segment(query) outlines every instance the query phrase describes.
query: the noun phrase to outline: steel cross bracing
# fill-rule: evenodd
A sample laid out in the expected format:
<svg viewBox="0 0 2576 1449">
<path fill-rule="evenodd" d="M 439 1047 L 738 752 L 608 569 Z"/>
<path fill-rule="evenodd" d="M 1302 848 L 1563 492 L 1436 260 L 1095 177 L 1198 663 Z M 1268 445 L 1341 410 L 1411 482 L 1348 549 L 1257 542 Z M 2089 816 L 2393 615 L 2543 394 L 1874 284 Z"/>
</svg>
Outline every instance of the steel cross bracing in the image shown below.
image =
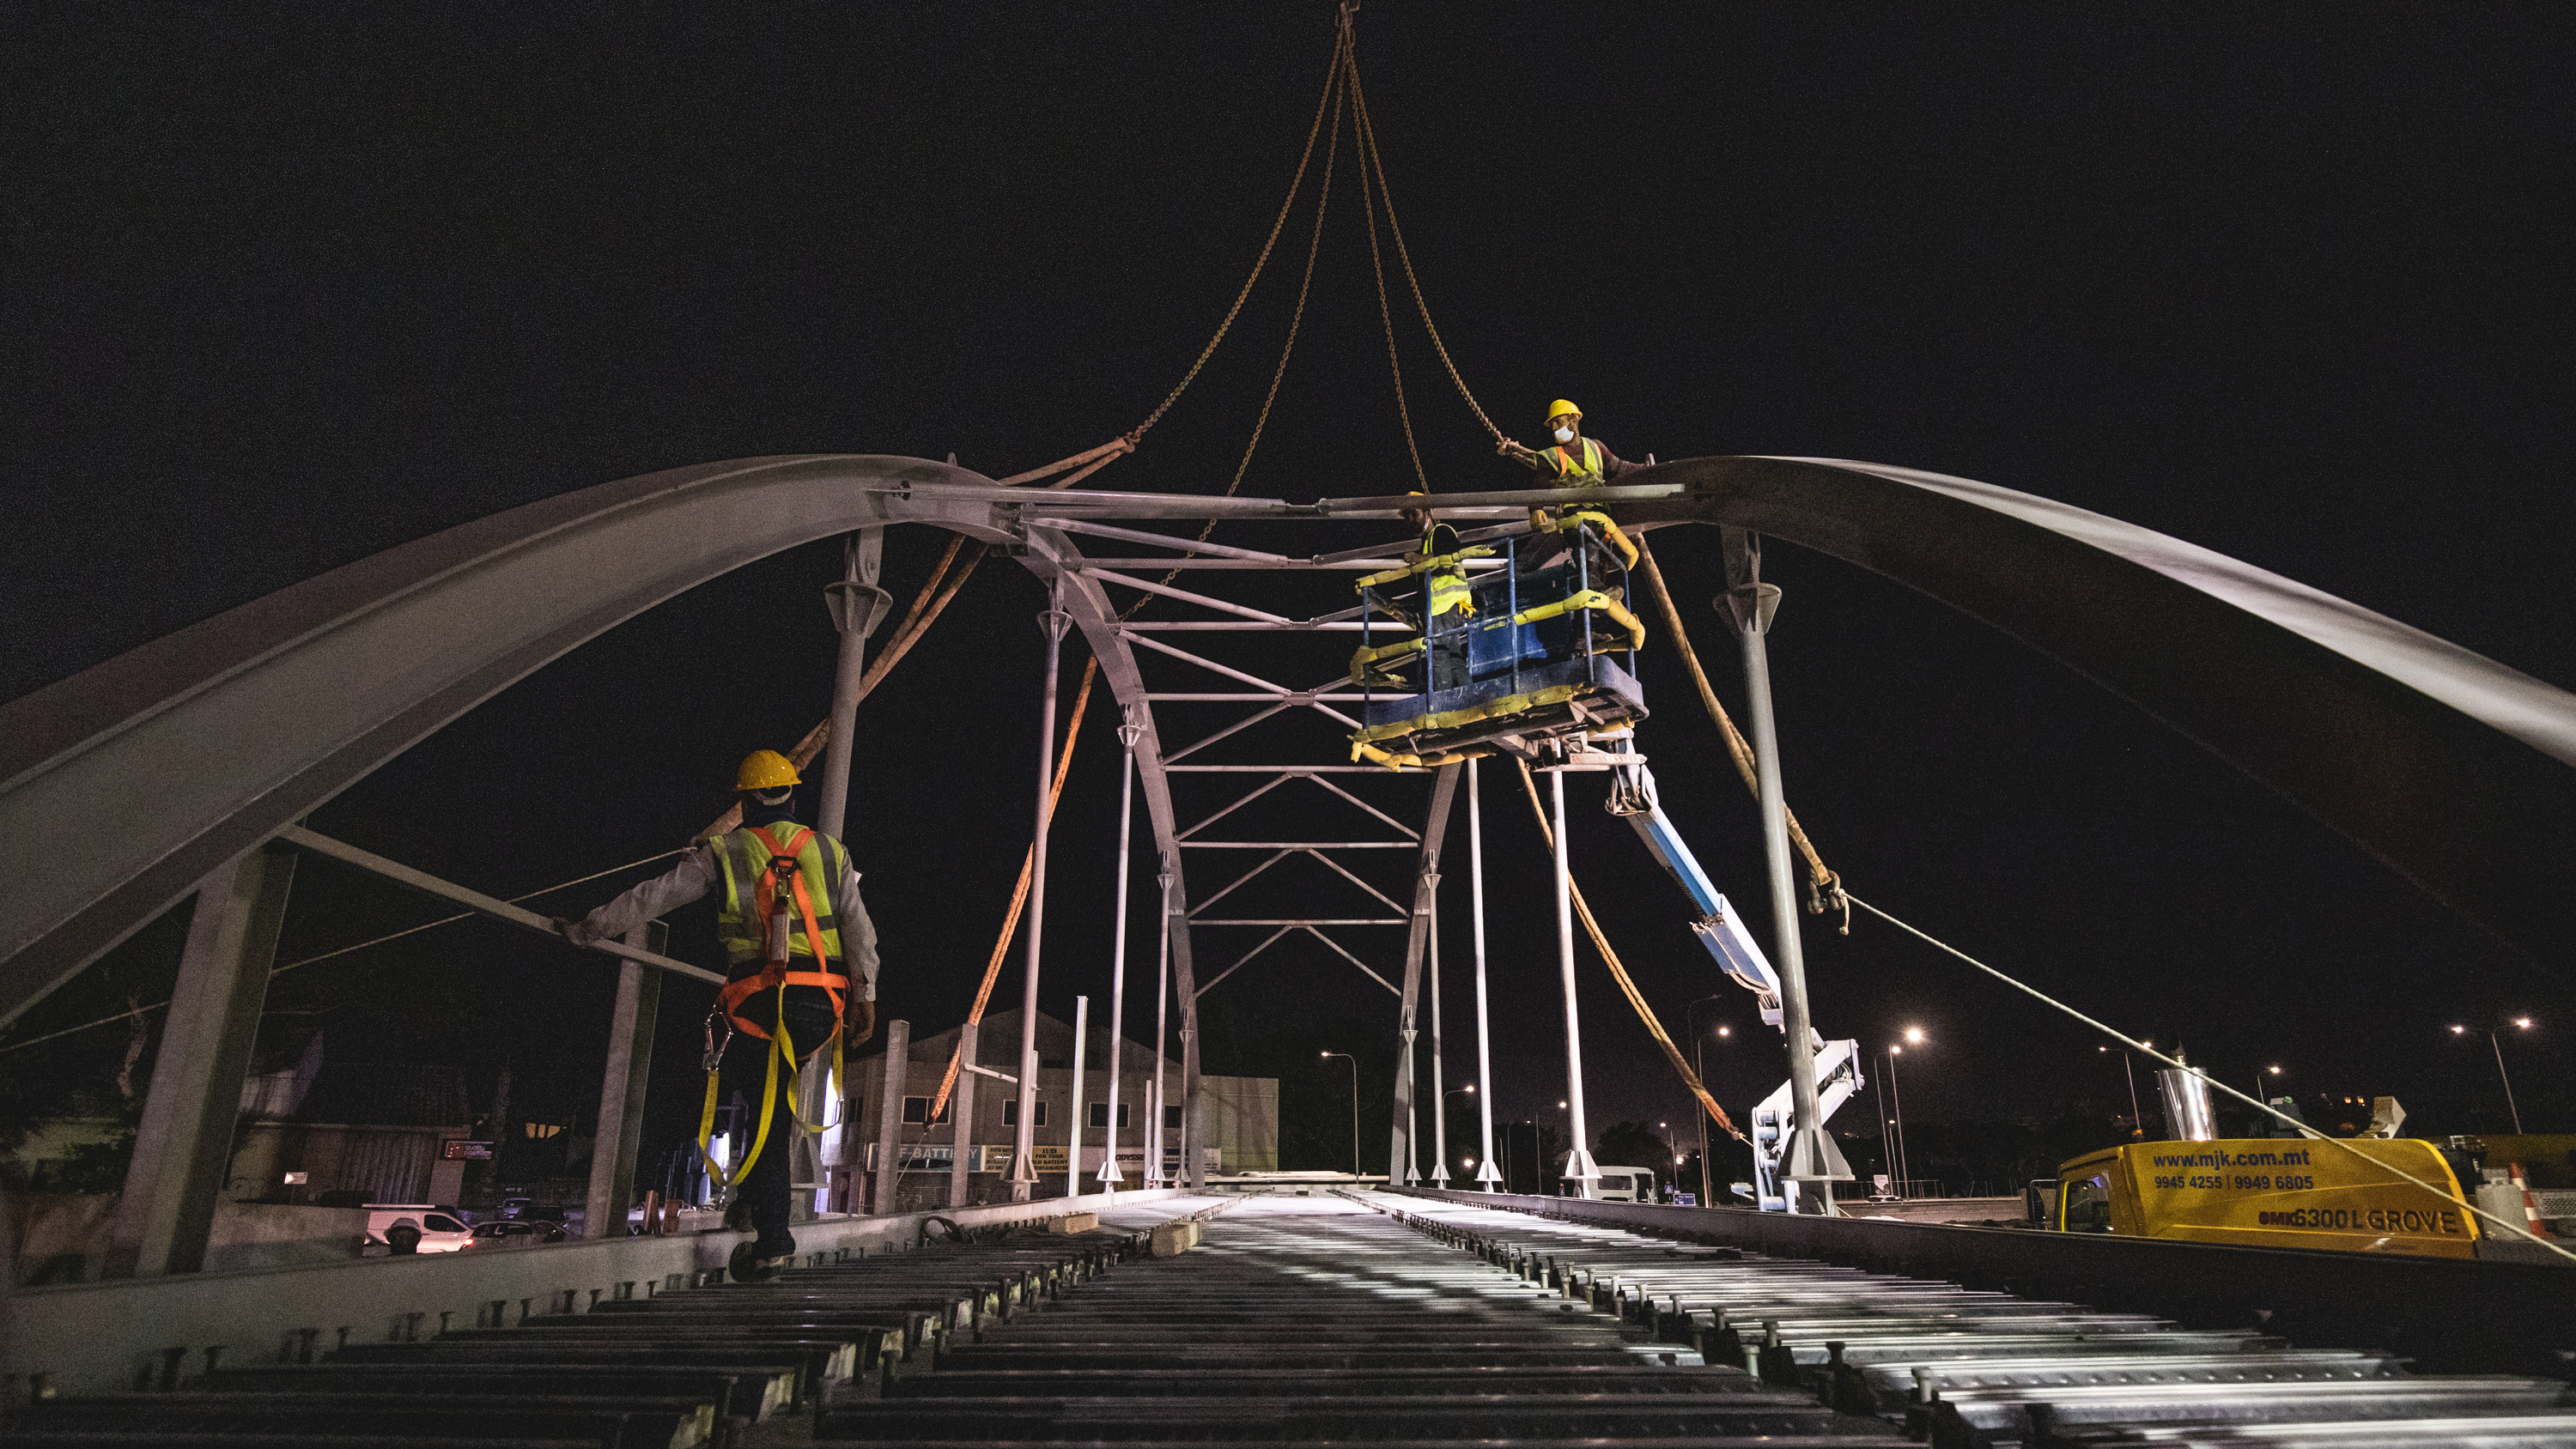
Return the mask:
<svg viewBox="0 0 2576 1449">
<path fill-rule="evenodd" d="M 1158 768 L 1166 794 L 1190 801 L 1189 823 L 1169 831 L 1164 856 L 1176 902 L 1170 921 L 1182 1012 L 1184 1124 L 1197 1123 L 1196 999 L 1260 960 L 1270 966 L 1282 941 L 1306 940 L 1313 959 L 1335 970 L 1346 965 L 1396 998 L 1399 1052 L 1389 1154 L 1391 1180 L 1420 1180 L 1415 1050 L 1440 853 L 1456 785 L 1455 766 L 1428 779 L 1348 763 L 1347 735 L 1361 722 L 1341 707 L 1366 697 L 1348 685 L 1348 631 L 1360 628 L 1357 607 L 1340 604 L 1350 578 L 1401 565 L 1409 538 L 1301 557 L 1051 514 L 1024 520 L 1031 551 L 1135 617 L 1120 623 L 1115 635 L 1145 686 L 1139 697 L 1157 722 L 1135 745 L 1139 769 Z M 1258 824 L 1294 795 L 1307 795 L 1294 819 L 1317 819 L 1315 795 L 1330 803 L 1321 818 L 1348 820 L 1347 830 L 1322 839 L 1283 839 Z M 1259 852 L 1257 863 L 1196 874 L 1225 884 L 1191 890 L 1193 852 Z M 1126 551 L 1109 567 L 1080 553 L 1080 537 L 1108 539 Z M 1187 590 L 1161 582 L 1174 567 L 1223 565 Z M 1198 982 L 1194 941 L 1231 958 Z M 1302 892 L 1282 877 L 1282 865 L 1320 867 Z M 1202 1165 L 1195 1141 L 1184 1141 L 1183 1157 L 1193 1171 Z M 1274 906 L 1245 909 L 1240 901 L 1267 890 Z M 1302 601 L 1309 614 L 1280 613 L 1280 598 Z M 1283 586 L 1261 576 L 1310 575 Z"/>
</svg>

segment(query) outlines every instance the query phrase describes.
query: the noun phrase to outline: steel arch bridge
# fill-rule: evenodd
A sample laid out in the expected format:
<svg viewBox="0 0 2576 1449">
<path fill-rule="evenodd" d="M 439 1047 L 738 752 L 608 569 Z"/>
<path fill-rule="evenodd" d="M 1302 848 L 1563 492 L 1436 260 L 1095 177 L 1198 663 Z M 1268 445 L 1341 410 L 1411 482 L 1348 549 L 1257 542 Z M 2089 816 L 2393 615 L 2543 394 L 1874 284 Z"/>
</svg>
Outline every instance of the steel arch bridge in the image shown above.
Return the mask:
<svg viewBox="0 0 2576 1449">
<path fill-rule="evenodd" d="M 334 849 L 297 825 L 305 815 L 485 699 L 614 625 L 733 568 L 814 540 L 915 523 L 1003 547 L 1046 584 L 1084 637 L 1134 735 L 1135 776 L 1168 881 L 1165 924 L 1182 1034 L 1184 1161 L 1198 1175 L 1196 997 L 1289 933 L 1308 930 L 1396 995 L 1411 1026 L 1455 767 L 1437 771 L 1419 824 L 1359 796 L 1333 745 L 1284 762 L 1209 764 L 1199 752 L 1281 714 L 1344 722 L 1334 650 L 1324 684 L 1279 683 L 1280 660 L 1357 628 L 1357 609 L 1299 618 L 1224 597 L 1248 573 L 1349 573 L 1394 563 L 1408 495 L 1284 501 L 1004 486 L 951 464 L 863 454 L 761 458 L 678 469 L 566 493 L 404 545 L 246 604 L 0 707 L 0 838 L 13 842 L 0 911 L 0 1021 L 12 1020 L 103 952 L 205 884 L 232 901 L 238 940 L 260 933 L 256 862 L 274 841 Z M 1436 512 L 1455 523 L 1510 527 L 1536 507 L 1582 502 L 1637 530 L 1707 523 L 1806 545 L 1894 579 L 2028 642 L 2254 775 L 2470 919 L 2553 971 L 2576 954 L 2558 899 L 2576 875 L 2576 697 L 2420 631 L 2238 561 L 2114 519 L 1989 485 L 1873 464 L 1778 458 L 1707 458 L 1662 464 L 1611 488 L 1436 495 Z M 1223 841 L 1201 832 L 1267 791 L 1320 787 L 1374 817 L 1368 841 Z M 1208 908 L 1275 864 L 1312 857 L 1377 901 L 1366 918 L 1211 917 Z M 1286 553 L 1196 542 L 1155 527 L 1208 519 L 1359 546 Z M 1389 980 L 1330 931 L 1405 926 L 1400 982 Z M 1254 788 L 1202 818 L 1183 818 L 1175 783 L 1239 775 Z M 1193 895 L 1193 851 L 1267 851 L 1251 872 Z M 1271 933 L 1204 981 L 1196 949 L 1239 928 Z M 1170 600 L 1150 620 L 1121 618 L 1139 592 Z M 1408 861 L 1406 881 L 1347 861 Z M 1401 1095 L 1393 1160 L 1407 1160 Z M 1229 722 L 1203 729 L 1192 714 L 1211 708 Z M 1148 576 L 1189 570 L 1186 589 Z"/>
</svg>

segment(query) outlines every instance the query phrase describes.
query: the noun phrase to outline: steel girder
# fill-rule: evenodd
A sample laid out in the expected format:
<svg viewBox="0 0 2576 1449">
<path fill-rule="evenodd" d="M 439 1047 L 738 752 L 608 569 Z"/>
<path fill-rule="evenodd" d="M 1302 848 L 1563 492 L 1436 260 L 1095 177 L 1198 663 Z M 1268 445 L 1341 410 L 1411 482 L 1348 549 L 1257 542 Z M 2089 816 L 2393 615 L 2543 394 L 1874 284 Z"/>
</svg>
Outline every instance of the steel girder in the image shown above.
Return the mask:
<svg viewBox="0 0 2576 1449">
<path fill-rule="evenodd" d="M 917 459 L 868 455 L 772 457 L 695 466 L 578 490 L 469 523 L 325 573 L 150 643 L 0 707 L 0 837 L 18 842 L 0 889 L 0 1022 L 11 1020 L 222 866 L 277 834 L 442 726 L 585 641 L 694 586 L 789 547 L 867 527 L 920 522 L 1006 546 L 1022 541 L 995 501 L 1028 497 L 961 468 Z M 1138 693 L 1123 644 L 1092 635 L 1122 705 Z M 1167 853 L 1171 811 L 1155 754 L 1144 774 L 1148 807 Z M 1048 560 L 1033 551 L 1029 566 L 1047 575 Z"/>
<path fill-rule="evenodd" d="M 280 590 L 0 707 L 0 838 L 19 842 L 0 892 L 0 1020 L 10 1019 L 209 875 L 497 691 L 608 628 L 696 584 L 785 548 L 862 527 L 921 521 L 994 542 L 1019 542 L 1018 510 L 1097 518 L 1392 519 L 1418 500 L 1396 495 L 1315 502 L 1004 489 L 959 467 L 885 456 L 813 456 L 707 464 L 579 490 L 449 530 Z M 1582 500 L 1633 524 L 1726 523 L 1801 544 L 1879 572 L 2027 641 L 2253 774 L 2446 903 L 2541 961 L 2567 963 L 2576 934 L 2555 907 L 2576 866 L 2576 697 L 2430 635 L 2239 561 L 2104 516 L 1969 480 L 1832 460 L 1709 458 L 1664 464 L 1621 486 L 1570 494 L 1531 490 L 1440 497 L 1443 514 L 1505 520 L 1533 504 Z M 1140 679 L 1094 585 L 1067 590 L 1121 706 L 1144 713 Z M 1139 751 L 1159 847 L 1178 862 L 1159 750 Z M 1028 566 L 1049 575 L 1071 545 L 1041 526 Z"/>
<path fill-rule="evenodd" d="M 1636 484 L 1676 486 L 1672 497 L 1612 510 L 1623 520 L 1720 522 L 1800 544 L 1889 577 L 2032 645 L 2246 772 L 2567 984 L 2576 932 L 2561 903 L 2576 873 L 2576 696 L 2423 631 L 2237 559 L 2096 513 L 1984 483 L 1882 465 L 1823 459 L 1708 458 L 1673 462 L 1631 477 Z"/>
</svg>

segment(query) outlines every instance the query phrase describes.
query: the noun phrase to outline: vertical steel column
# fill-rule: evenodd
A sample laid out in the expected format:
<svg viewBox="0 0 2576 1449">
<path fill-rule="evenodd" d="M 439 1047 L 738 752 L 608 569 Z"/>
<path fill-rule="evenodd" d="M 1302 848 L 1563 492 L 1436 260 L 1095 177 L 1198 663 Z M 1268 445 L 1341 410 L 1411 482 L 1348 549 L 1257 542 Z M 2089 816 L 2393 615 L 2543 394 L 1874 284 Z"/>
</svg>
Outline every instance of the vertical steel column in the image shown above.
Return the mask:
<svg viewBox="0 0 2576 1449">
<path fill-rule="evenodd" d="M 1433 885 L 1432 912 L 1428 956 L 1430 1000 L 1431 1070 L 1431 1098 L 1434 1103 L 1434 1124 L 1435 1162 L 1429 1181 L 1444 1187 L 1451 1181 L 1446 1168 L 1446 1095 L 1442 1041 L 1442 1006 L 1440 964 L 1440 941 L 1435 877 Z"/>
<path fill-rule="evenodd" d="M 1074 621 L 1051 593 L 1048 609 L 1039 615 L 1039 625 L 1046 640 L 1040 720 L 1040 734 L 1030 886 L 1026 910 L 1025 965 L 1017 1117 L 1010 1182 L 1013 1201 L 1028 1201 L 1038 1180 L 1033 1163 L 1037 1054 L 1036 1040 L 1044 910 L 1061 641 Z"/>
<path fill-rule="evenodd" d="M 186 942 L 127 1176 L 112 1226 L 103 1277 L 156 1276 L 202 1269 L 219 1199 L 226 1187 L 234 1132 L 297 857 L 290 847 L 272 844 L 251 850 L 208 877 L 196 892 Z"/>
<path fill-rule="evenodd" d="M 1475 967 L 1475 988 L 1480 1130 L 1480 1163 L 1475 1180 L 1490 1192 L 1501 1178 L 1494 1161 L 1493 1112 L 1487 981 L 1487 953 L 1484 904 L 1484 882 L 1478 761 L 1471 758 L 1467 763 L 1471 877 L 1471 904 Z"/>
<path fill-rule="evenodd" d="M 825 588 L 827 608 L 840 637 L 822 780 L 817 798 L 817 831 L 845 843 L 850 770 L 855 740 L 855 715 L 864 674 L 865 643 L 884 618 L 893 600 L 877 583 L 881 569 L 883 530 L 879 527 L 844 535 L 844 577 Z M 790 1135 L 790 1181 L 822 1187 L 828 1183 L 823 1140 L 798 1131 Z M 797 1091 L 800 1116 L 811 1123 L 825 1120 L 828 1071 L 809 1071 L 800 1075 Z M 792 1198 L 792 1221 L 807 1221 L 821 1205 L 820 1194 L 798 1190 Z M 845 1129 L 838 1134 L 836 1157 L 848 1159 L 853 1135 Z"/>
<path fill-rule="evenodd" d="M 877 527 L 844 536 L 845 577 L 826 587 L 826 604 L 840 639 L 823 774 L 817 801 L 817 830 L 836 839 L 845 839 L 850 770 L 855 741 L 855 712 L 864 675 L 864 644 L 887 614 L 892 597 L 877 584 L 881 567 L 883 530 Z"/>
<path fill-rule="evenodd" d="M 1571 901 L 1571 886 L 1562 769 L 1551 771 L 1556 908 L 1567 1049 L 1569 1127 L 1571 1142 L 1560 1180 L 1576 1183 L 1574 1197 L 1592 1198 L 1600 1175 L 1588 1146 L 1588 1132 L 1583 1085 Z"/>
<path fill-rule="evenodd" d="M 1161 888 L 1160 912 L 1164 919 L 1164 928 L 1159 934 L 1155 1039 L 1155 1064 L 1149 1111 L 1152 1119 L 1145 1138 L 1148 1148 L 1144 1185 L 1149 1188 L 1165 1186 L 1163 1167 L 1165 1148 L 1165 1072 L 1168 1054 L 1167 1015 L 1171 934 L 1172 892 L 1176 877 L 1167 859 L 1158 876 Z"/>
<path fill-rule="evenodd" d="M 1088 996 L 1077 996 L 1071 1075 L 1070 1106 L 1068 1118 L 1068 1157 L 1065 1194 L 1068 1198 L 1081 1195 L 1081 1173 L 1079 1161 L 1085 1127 L 1084 1118 Z"/>
<path fill-rule="evenodd" d="M 952 1128 L 952 1158 L 948 1206 L 954 1208 L 966 1206 L 971 1190 L 971 1174 L 977 1164 L 972 1161 L 977 1074 L 961 1067 L 951 1096 Z M 965 1065 L 979 1064 L 978 1049 L 979 1023 L 969 1021 L 960 1028 L 959 1061 Z"/>
<path fill-rule="evenodd" d="M 1813 1211 L 1836 1216 L 1831 1182 L 1852 1180 L 1851 1168 L 1822 1126 L 1814 1061 L 1819 1045 L 1812 1028 L 1785 820 L 1784 794 L 1768 668 L 1766 636 L 1780 599 L 1779 588 L 1759 582 L 1759 539 L 1743 530 L 1727 529 L 1725 539 L 1730 587 L 1724 602 L 1742 640 L 1753 748 L 1756 753 L 1758 806 L 1766 852 L 1775 938 L 1775 961 L 1782 984 L 1783 1024 L 1792 1093 L 1791 1138 L 1781 1177 L 1785 1182 L 1817 1184 L 1818 1201 Z M 1792 1210 L 1808 1210 L 1802 1200 Z"/>
<path fill-rule="evenodd" d="M 1416 1068 L 1414 1049 L 1416 1034 L 1412 1013 L 1406 1012 L 1399 1029 L 1399 1042 L 1394 1073 L 1394 1100 L 1389 1167 L 1389 1184 L 1415 1185 L 1421 1180 L 1415 1166 L 1413 1145 L 1416 1134 L 1415 1090 Z"/>
<path fill-rule="evenodd" d="M 1123 1050 L 1124 977 L 1127 954 L 1133 784 L 1135 776 L 1134 750 L 1144 728 L 1131 719 L 1118 728 L 1122 747 L 1122 779 L 1113 939 L 1112 994 L 1106 1131 L 1103 1162 L 1096 1179 L 1106 1189 L 1112 1191 L 1125 1180 L 1117 1165 Z"/>
<path fill-rule="evenodd" d="M 1461 768 L 1455 763 L 1440 766 L 1434 775 L 1432 793 L 1420 838 L 1413 895 L 1407 919 L 1407 939 L 1404 972 L 1399 995 L 1399 1046 L 1394 1082 L 1389 1184 L 1418 1183 L 1415 1050 L 1423 973 L 1431 942 L 1440 860 Z"/>
<path fill-rule="evenodd" d="M 1202 1114 L 1203 1090 L 1195 979 L 1186 898 L 1187 888 L 1178 856 L 1166 862 L 1172 878 L 1171 904 L 1166 933 L 1171 953 L 1174 999 L 1178 1008 L 1177 1028 L 1181 1041 L 1181 1140 L 1182 1164 L 1179 1179 L 1195 1193 L 1205 1189 L 1206 1166 L 1203 1142 L 1206 1129 Z"/>
<path fill-rule="evenodd" d="M 1182 937 L 1189 926 L 1185 912 L 1175 912 L 1170 922 L 1179 958 L 1175 963 L 1175 998 L 1180 1007 L 1182 1115 L 1181 1138 L 1182 1163 L 1178 1181 L 1197 1194 L 1205 1189 L 1204 1125 L 1202 1121 L 1203 1083 L 1195 1002 L 1196 992 L 1190 975 L 1186 938 Z"/>
<path fill-rule="evenodd" d="M 885 1061 L 879 1123 L 878 1159 L 873 1210 L 876 1215 L 892 1215 L 896 1210 L 898 1181 L 900 1176 L 902 1111 L 908 1072 L 909 1022 L 893 1019 L 885 1024 Z"/>
<path fill-rule="evenodd" d="M 627 1209 L 634 1195 L 634 1173 L 653 1050 L 662 973 L 630 960 L 620 962 L 618 989 L 613 1009 L 586 1202 L 585 1238 L 593 1239 L 624 1236 Z M 657 920 L 623 938 L 629 944 L 664 955 L 668 927 Z"/>
</svg>

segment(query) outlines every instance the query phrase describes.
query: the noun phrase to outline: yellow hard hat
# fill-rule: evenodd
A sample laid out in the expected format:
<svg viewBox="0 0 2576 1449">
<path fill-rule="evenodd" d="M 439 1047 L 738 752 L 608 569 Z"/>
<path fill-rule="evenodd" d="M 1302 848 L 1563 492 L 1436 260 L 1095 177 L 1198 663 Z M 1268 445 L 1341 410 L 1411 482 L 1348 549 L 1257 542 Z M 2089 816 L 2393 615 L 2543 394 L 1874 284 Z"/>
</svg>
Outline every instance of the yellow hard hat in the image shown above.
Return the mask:
<svg viewBox="0 0 2576 1449">
<path fill-rule="evenodd" d="M 792 763 L 784 756 L 774 750 L 762 749 L 745 756 L 738 770 L 736 787 L 737 791 L 773 791 L 801 783 L 801 778 Z"/>
<path fill-rule="evenodd" d="M 1556 417 L 1570 414 L 1580 420 L 1582 413 L 1581 409 L 1573 402 L 1562 398 L 1551 402 L 1545 421 L 1553 422 Z"/>
</svg>

